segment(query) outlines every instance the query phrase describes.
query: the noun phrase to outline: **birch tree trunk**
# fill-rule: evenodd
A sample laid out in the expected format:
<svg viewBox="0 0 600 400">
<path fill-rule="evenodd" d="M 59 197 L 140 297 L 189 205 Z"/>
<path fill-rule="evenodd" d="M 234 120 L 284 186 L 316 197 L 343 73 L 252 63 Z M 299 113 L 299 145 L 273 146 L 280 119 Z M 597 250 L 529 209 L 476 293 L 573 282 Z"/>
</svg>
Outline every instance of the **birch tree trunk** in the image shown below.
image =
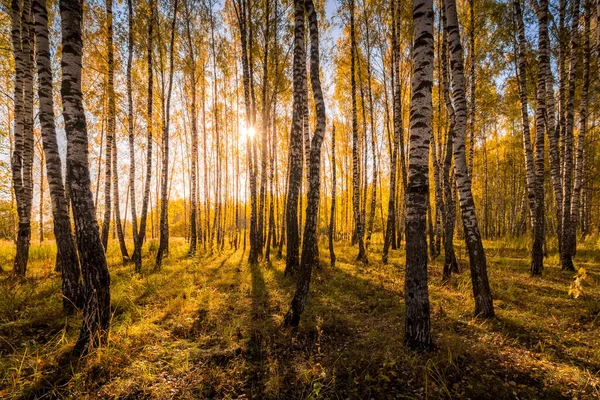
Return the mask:
<svg viewBox="0 0 600 400">
<path fill-rule="evenodd" d="M 517 28 L 518 50 L 518 54 L 517 77 L 519 89 L 519 96 L 521 107 L 523 142 L 525 161 L 526 182 L 527 196 L 529 202 L 530 218 L 533 227 L 534 224 L 535 198 L 534 184 L 535 182 L 535 175 L 533 154 L 529 121 L 528 108 L 527 79 L 526 50 L 525 30 L 520 0 L 513 0 L 513 3 Z"/>
<path fill-rule="evenodd" d="M 108 70 L 107 86 L 108 104 L 108 111 L 107 130 L 105 146 L 105 169 L 104 192 L 104 214 L 101 233 L 101 238 L 103 246 L 107 251 L 108 240 L 112 209 L 111 189 L 112 181 L 112 166 L 113 144 L 116 125 L 116 111 L 114 81 L 114 56 L 113 33 L 113 23 L 112 0 L 106 0 L 107 26 L 107 48 Z"/>
<path fill-rule="evenodd" d="M 296 291 L 289 310 L 284 319 L 284 324 L 293 327 L 297 327 L 308 297 L 312 269 L 318 264 L 317 229 L 317 219 L 320 195 L 321 148 L 325 132 L 326 118 L 326 113 L 319 73 L 319 38 L 317 14 L 312 0 L 305 0 L 305 6 L 308 17 L 310 38 L 310 76 L 316 116 L 316 127 L 311 139 L 308 199 L 306 209 L 306 221 L 303 236 L 301 266 L 298 274 Z"/>
<path fill-rule="evenodd" d="M 550 62 L 551 58 L 549 38 L 543 42 L 546 46 L 545 50 L 546 56 L 542 61 L 547 65 L 543 66 L 545 71 L 546 101 L 546 131 L 548 136 L 550 169 L 551 180 L 554 197 L 555 209 L 555 213 L 557 224 L 556 230 L 558 241 L 559 254 L 562 247 L 562 207 L 563 199 L 561 169 L 561 155 L 560 146 L 561 120 L 559 112 L 559 120 L 557 121 L 555 102 L 554 79 Z M 559 71 L 562 69 L 561 58 L 563 53 L 562 46 L 560 46 L 559 55 Z M 561 13 L 560 20 L 560 27 L 564 18 Z M 562 97 L 562 85 L 558 92 Z M 559 28 L 559 34 L 562 35 L 562 28 Z M 561 99 L 559 106 L 563 103 Z"/>
<path fill-rule="evenodd" d="M 455 253 L 453 244 L 456 215 L 456 209 L 455 194 L 452 189 L 454 180 L 451 176 L 453 149 L 453 145 L 455 134 L 455 111 L 450 96 L 450 75 L 448 57 L 448 46 L 446 25 L 447 25 L 445 6 L 442 4 L 442 22 L 443 26 L 441 51 L 442 77 L 442 81 L 445 105 L 448 112 L 449 126 L 445 147 L 443 174 L 445 212 L 444 215 L 444 264 L 442 281 L 447 281 L 450 279 L 452 272 L 458 272 L 459 268 Z"/>
<path fill-rule="evenodd" d="M 118 163 L 118 159 L 117 155 L 118 151 L 116 136 L 113 139 L 113 144 L 112 167 L 113 172 L 112 176 L 114 196 L 113 194 L 114 203 L 115 223 L 116 231 L 123 263 L 127 262 L 129 259 L 128 251 L 126 246 L 123 227 L 121 219 L 120 202 L 119 186 Z"/>
<path fill-rule="evenodd" d="M 290 133 L 287 201 L 286 206 L 286 236 L 287 246 L 285 275 L 295 275 L 299 269 L 299 244 L 298 207 L 299 194 L 302 177 L 302 139 L 305 96 L 303 89 L 303 80 L 306 73 L 305 24 L 305 9 L 304 0 L 294 0 L 294 45 L 293 68 L 293 106 L 292 125 Z"/>
<path fill-rule="evenodd" d="M 470 83 L 469 87 L 470 91 L 469 96 L 470 97 L 469 102 L 469 145 L 468 168 L 469 177 L 472 179 L 473 173 L 474 152 L 475 146 L 475 121 L 476 99 L 475 95 L 476 87 L 476 68 L 475 45 L 475 33 L 474 0 L 469 0 L 469 17 L 470 21 L 469 40 L 470 52 L 469 50 L 470 66 Z"/>
<path fill-rule="evenodd" d="M 244 99 L 246 111 L 246 129 L 254 129 L 256 104 L 254 94 L 252 67 L 253 62 L 252 57 L 252 34 L 250 10 L 251 6 L 246 0 L 236 0 L 234 4 L 240 35 L 242 58 L 242 69 L 244 92 Z M 256 173 L 256 164 L 254 161 L 255 146 L 250 135 L 246 135 L 246 148 L 248 164 L 249 185 L 251 206 L 250 215 L 250 250 L 248 260 L 250 264 L 254 264 L 258 262 L 260 253 L 257 222 Z"/>
<path fill-rule="evenodd" d="M 168 202 L 169 174 L 169 161 L 170 155 L 169 151 L 170 109 L 171 98 L 172 92 L 174 64 L 175 38 L 177 19 L 178 0 L 175 0 L 173 6 L 173 16 L 171 29 L 169 63 L 169 77 L 166 103 L 164 111 L 165 115 L 163 130 L 163 140 L 161 188 L 161 203 L 160 218 L 160 236 L 159 243 L 154 270 L 158 272 L 161 268 L 163 256 L 168 253 L 169 249 Z"/>
<path fill-rule="evenodd" d="M 186 37 L 189 49 L 189 67 L 190 69 L 189 76 L 191 88 L 191 168 L 190 179 L 191 183 L 190 204 L 190 247 L 188 251 L 188 256 L 195 256 L 198 239 L 197 227 L 198 217 L 197 213 L 198 205 L 198 182 L 197 178 L 198 144 L 197 108 L 196 89 L 197 84 L 196 79 L 196 60 L 193 42 L 191 35 L 191 17 L 189 7 L 189 2 L 186 2 Z"/>
<path fill-rule="evenodd" d="M 269 114 L 270 109 L 267 98 L 268 75 L 269 57 L 269 45 L 270 39 L 269 35 L 270 21 L 270 0 L 265 0 L 265 20 L 263 62 L 262 103 L 262 110 L 261 114 L 262 119 L 261 140 L 261 181 L 259 193 L 258 227 L 259 251 L 261 252 L 264 245 L 264 226 L 265 222 L 267 179 L 267 141 L 269 121 L 270 121 Z M 269 251 L 268 247 L 265 251 Z"/>
<path fill-rule="evenodd" d="M 405 322 L 405 343 L 409 348 L 426 349 L 431 347 L 429 304 L 427 280 L 427 268 L 428 258 L 426 232 L 426 218 L 429 199 L 429 148 L 431 133 L 433 66 L 434 45 L 433 40 L 433 4 L 431 0 L 413 0 L 413 17 L 414 29 L 412 90 L 410 116 L 409 158 L 407 196 L 406 237 L 406 270 L 404 290 L 406 307 Z"/>
<path fill-rule="evenodd" d="M 550 62 L 546 59 L 547 55 L 546 49 L 548 45 L 548 4 L 547 0 L 541 0 L 539 4 L 538 15 L 539 24 L 538 25 L 538 54 L 540 65 L 538 72 L 537 106 L 536 111 L 536 135 L 534 169 L 535 173 L 534 190 L 534 211 L 532 215 L 532 229 L 533 239 L 530 271 L 532 275 L 541 275 L 543 268 L 543 255 L 545 214 L 544 205 L 544 133 L 546 114 L 546 94 L 545 81 L 546 65 Z"/>
<path fill-rule="evenodd" d="M 354 0 L 350 0 L 350 24 L 351 46 L 351 86 L 352 108 L 352 154 L 353 166 L 352 170 L 353 194 L 353 209 L 356 237 L 359 249 L 357 260 L 366 264 L 368 261 L 364 241 L 364 220 L 360 205 L 360 188 L 361 184 L 360 179 L 359 141 L 358 132 L 357 107 L 356 94 L 356 73 L 355 69 L 357 48 L 355 26 L 355 5 Z"/>
<path fill-rule="evenodd" d="M 466 242 L 470 260 L 472 285 L 475 301 L 475 315 L 487 318 L 494 316 L 492 296 L 488 280 L 485 254 L 477 221 L 471 187 L 471 181 L 468 170 L 465 149 L 466 123 L 466 102 L 464 76 L 463 51 L 461 41 L 455 0 L 446 0 L 447 38 L 449 49 L 452 83 L 452 98 L 455 108 L 454 153 L 455 175 L 462 216 Z"/>
<path fill-rule="evenodd" d="M 78 257 L 73 236 L 70 220 L 62 173 L 62 162 L 60 157 L 56 133 L 53 98 L 52 93 L 52 75 L 48 31 L 48 17 L 45 0 L 35 0 L 33 4 L 33 10 L 35 18 L 36 48 L 36 60 L 39 83 L 38 92 L 40 112 L 39 116 L 52 209 L 57 250 L 56 263 L 56 270 L 61 272 L 63 299 L 63 312 L 68 315 L 72 313 L 83 305 L 83 288 L 80 282 L 81 276 Z"/>
<path fill-rule="evenodd" d="M 367 243 L 370 243 L 374 224 L 377 201 L 377 189 L 378 173 L 377 156 L 376 137 L 374 115 L 374 106 L 372 84 L 371 48 L 372 48 L 370 36 L 369 21 L 367 20 L 365 24 L 365 36 L 367 52 L 366 69 L 367 67 L 367 91 L 369 107 L 369 118 L 371 138 L 372 164 L 373 169 L 372 174 L 371 200 L 369 213 L 369 217 L 367 231 Z M 366 7 L 364 1 L 363 3 L 364 12 L 366 20 L 368 17 Z"/>
<path fill-rule="evenodd" d="M 401 89 L 399 71 L 400 45 L 398 38 L 399 37 L 400 21 L 401 17 L 399 0 L 393 0 L 390 7 L 392 16 L 392 56 L 393 94 L 393 141 L 390 170 L 390 190 L 388 204 L 388 211 L 382 258 L 383 264 L 388 262 L 389 247 L 395 248 L 396 242 L 396 238 L 395 231 L 397 222 L 396 209 L 396 188 L 398 165 L 398 153 L 403 145 L 402 108 Z"/>
<path fill-rule="evenodd" d="M 571 203 L 570 214 L 571 214 L 569 236 L 566 243 L 570 246 L 564 250 L 570 252 L 571 257 L 575 256 L 576 252 L 576 236 L 579 217 L 580 206 L 583 183 L 584 167 L 584 149 L 587 131 L 587 109 L 589 98 L 590 72 L 590 58 L 591 54 L 590 41 L 591 0 L 586 0 L 584 6 L 584 50 L 583 81 L 580 108 L 579 133 L 577 140 L 575 170 L 573 192 L 573 199 Z"/>
<path fill-rule="evenodd" d="M 146 174 L 144 184 L 144 193 L 142 201 L 142 206 L 139 231 L 135 245 L 133 256 L 135 264 L 135 271 L 141 274 L 142 266 L 142 255 L 141 253 L 146 234 L 146 227 L 150 195 L 150 190 L 152 173 L 153 121 L 153 58 L 152 54 L 153 48 L 153 31 L 156 5 L 155 0 L 150 0 L 149 5 L 149 14 L 147 37 L 147 45 L 146 52 L 148 81 L 147 84 L 147 137 Z"/>
<path fill-rule="evenodd" d="M 563 241 L 561 255 L 561 268 L 565 271 L 573 271 L 575 270 L 572 260 L 572 251 L 574 235 L 572 232 L 574 228 L 571 219 L 571 209 L 573 190 L 573 176 L 572 178 L 574 163 L 573 139 L 574 123 L 574 102 L 578 64 L 579 36 L 579 0 L 571 0 L 572 9 L 571 16 L 571 48 L 567 97 L 566 100 L 566 110 L 564 140 L 564 164 L 562 177 L 563 183 L 563 208 L 562 235 Z"/>
<path fill-rule="evenodd" d="M 82 23 L 83 13 L 81 0 L 60 0 L 60 6 L 62 33 L 62 86 L 61 90 L 67 140 L 67 174 L 69 183 L 74 221 L 85 291 L 85 300 L 82 324 L 79 337 L 75 345 L 74 352 L 78 354 L 84 353 L 91 348 L 106 343 L 110 321 L 110 277 L 96 219 L 90 183 L 87 128 L 82 99 L 81 84 L 82 56 Z"/>
<path fill-rule="evenodd" d="M 334 248 L 334 244 L 336 228 L 336 194 L 337 180 L 336 171 L 335 134 L 335 123 L 332 127 L 332 156 L 331 160 L 332 170 L 332 177 L 331 208 L 330 212 L 329 235 L 329 242 L 330 264 L 331 268 L 335 268 L 336 257 Z"/>
<path fill-rule="evenodd" d="M 34 153 L 33 124 L 33 30 L 30 0 L 26 0 L 22 3 L 18 0 L 13 0 L 11 14 L 12 20 L 12 36 L 15 64 L 15 90 L 14 95 L 15 107 L 14 146 L 11 162 L 14 189 L 19 223 L 18 227 L 16 245 L 16 252 L 13 271 L 15 276 L 24 277 L 26 272 L 28 261 L 31 236 L 31 212 L 33 197 L 33 178 L 32 174 Z"/>
<path fill-rule="evenodd" d="M 128 55 L 126 71 L 127 98 L 128 104 L 128 128 L 129 150 L 129 189 L 131 205 L 132 227 L 132 236 L 135 248 L 138 238 L 137 214 L 136 207 L 136 182 L 135 178 L 136 172 L 135 165 L 135 151 L 134 134 L 133 109 L 132 86 L 132 78 L 131 73 L 133 57 L 133 32 L 132 28 L 133 20 L 133 5 L 132 0 L 127 0 L 128 12 Z"/>
</svg>

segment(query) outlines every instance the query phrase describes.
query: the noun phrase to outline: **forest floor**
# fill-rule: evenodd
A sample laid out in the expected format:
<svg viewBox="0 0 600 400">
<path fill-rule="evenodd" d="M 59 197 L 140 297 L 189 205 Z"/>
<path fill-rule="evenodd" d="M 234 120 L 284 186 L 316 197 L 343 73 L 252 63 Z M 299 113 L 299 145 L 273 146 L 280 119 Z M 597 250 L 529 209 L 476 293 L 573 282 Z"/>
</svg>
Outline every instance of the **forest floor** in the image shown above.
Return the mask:
<svg viewBox="0 0 600 400">
<path fill-rule="evenodd" d="M 69 352 L 79 332 L 80 316 L 65 318 L 61 313 L 60 278 L 53 270 L 53 243 L 32 244 L 30 269 L 26 281 L 14 281 L 6 271 L 0 275 L 0 398 L 258 398 L 303 399 L 307 398 L 414 399 L 470 398 L 475 399 L 576 399 L 600 398 L 600 252 L 597 241 L 581 246 L 576 259 L 577 266 L 588 270 L 581 296 L 575 299 L 567 294 L 575 274 L 561 272 L 556 254 L 547 258 L 543 278 L 528 276 L 528 252 L 520 242 L 485 242 L 497 317 L 492 320 L 475 319 L 468 265 L 464 249 L 457 249 L 462 271 L 447 284 L 441 285 L 442 256 L 433 261 L 429 270 L 432 331 L 436 349 L 424 354 L 408 351 L 403 345 L 403 251 L 392 251 L 390 265 L 381 264 L 378 244 L 372 250 L 368 267 L 354 263 L 355 248 L 337 246 L 337 267 L 330 269 L 327 255 L 322 253 L 323 266 L 313 274 L 310 299 L 297 332 L 280 327 L 294 289 L 294 281 L 283 276 L 285 262 L 273 256 L 273 262 L 248 267 L 247 252 L 226 250 L 187 259 L 185 240 L 175 238 L 161 273 L 134 274 L 132 265 L 121 265 L 117 245 L 108 249 L 112 283 L 112 324 L 108 346 L 93 352 L 84 361 L 69 359 Z M 0 242 L 0 265 L 7 271 L 12 258 L 12 244 Z M 149 271 L 155 248 L 151 242 L 144 270 Z"/>
</svg>

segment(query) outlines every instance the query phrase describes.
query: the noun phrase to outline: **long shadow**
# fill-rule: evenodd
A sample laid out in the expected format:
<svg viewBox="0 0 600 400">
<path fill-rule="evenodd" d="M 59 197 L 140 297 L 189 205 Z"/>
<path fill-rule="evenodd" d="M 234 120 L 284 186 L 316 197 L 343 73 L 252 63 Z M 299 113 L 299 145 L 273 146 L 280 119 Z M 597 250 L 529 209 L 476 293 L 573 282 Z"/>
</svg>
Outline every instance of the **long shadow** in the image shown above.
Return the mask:
<svg viewBox="0 0 600 400">
<path fill-rule="evenodd" d="M 40 378 L 32 384 L 24 389 L 18 398 L 23 399 L 62 398 L 68 394 L 68 384 L 77 372 L 79 368 L 86 360 L 72 355 L 70 350 L 60 356 L 57 360 L 57 364 L 46 368 Z"/>
<path fill-rule="evenodd" d="M 274 345 L 273 341 L 279 334 L 277 324 L 273 317 L 271 307 L 270 298 L 263 274 L 261 265 L 257 264 L 249 265 L 252 280 L 251 295 L 250 326 L 247 348 L 245 355 L 249 371 L 249 375 L 246 383 L 246 387 L 252 398 L 265 398 L 265 382 L 269 375 L 269 354 L 273 349 Z"/>
</svg>

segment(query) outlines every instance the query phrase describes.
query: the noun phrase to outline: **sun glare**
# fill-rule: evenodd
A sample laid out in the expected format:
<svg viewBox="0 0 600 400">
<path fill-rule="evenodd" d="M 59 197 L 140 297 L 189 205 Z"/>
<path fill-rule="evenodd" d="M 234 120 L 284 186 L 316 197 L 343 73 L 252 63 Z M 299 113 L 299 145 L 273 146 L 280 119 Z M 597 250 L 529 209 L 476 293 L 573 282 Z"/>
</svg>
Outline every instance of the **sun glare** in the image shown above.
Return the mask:
<svg viewBox="0 0 600 400">
<path fill-rule="evenodd" d="M 255 128 L 253 127 L 240 126 L 240 136 L 252 139 L 254 137 L 255 133 Z"/>
</svg>

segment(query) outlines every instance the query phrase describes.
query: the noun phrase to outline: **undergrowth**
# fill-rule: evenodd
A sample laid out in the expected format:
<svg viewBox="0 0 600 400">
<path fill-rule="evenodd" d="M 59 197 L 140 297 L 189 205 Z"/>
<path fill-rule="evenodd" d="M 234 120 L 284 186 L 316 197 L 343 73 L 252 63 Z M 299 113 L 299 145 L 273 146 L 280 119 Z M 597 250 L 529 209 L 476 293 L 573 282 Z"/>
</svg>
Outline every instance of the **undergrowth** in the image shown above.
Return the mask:
<svg viewBox="0 0 600 400">
<path fill-rule="evenodd" d="M 131 264 L 122 265 L 116 244 L 110 246 L 108 255 L 112 281 L 112 320 L 109 344 L 79 361 L 68 356 L 78 333 L 81 315 L 66 317 L 61 314 L 60 278 L 54 271 L 54 243 L 33 244 L 27 280 L 17 282 L 5 271 L 0 277 L 0 398 L 299 398 L 392 398 L 419 399 L 423 398 L 524 399 L 596 398 L 600 397 L 600 296 L 597 246 L 582 244 L 575 263 L 586 271 L 578 299 L 568 295 L 575 274 L 561 272 L 556 254 L 548 255 L 543 277 L 528 276 L 528 251 L 521 241 L 485 243 L 497 317 L 489 321 L 474 319 L 470 277 L 464 249 L 457 249 L 462 271 L 446 284 L 441 284 L 441 257 L 431 262 L 429 273 L 432 331 L 436 349 L 426 354 L 410 352 L 403 345 L 403 251 L 392 251 L 389 265 L 379 263 L 381 243 L 373 243 L 368 267 L 355 263 L 356 249 L 336 244 L 338 260 L 334 270 L 329 267 L 327 254 L 322 253 L 322 267 L 314 272 L 309 302 L 297 332 L 280 327 L 294 289 L 294 280 L 283 276 L 285 262 L 273 254 L 271 262 L 249 267 L 246 252 L 201 250 L 195 258 L 188 258 L 185 240 L 173 239 L 161 273 L 151 273 L 152 243 L 148 245 L 144 274 L 136 275 Z M 11 243 L 0 243 L 0 262 L 7 272 L 13 251 Z"/>
</svg>

